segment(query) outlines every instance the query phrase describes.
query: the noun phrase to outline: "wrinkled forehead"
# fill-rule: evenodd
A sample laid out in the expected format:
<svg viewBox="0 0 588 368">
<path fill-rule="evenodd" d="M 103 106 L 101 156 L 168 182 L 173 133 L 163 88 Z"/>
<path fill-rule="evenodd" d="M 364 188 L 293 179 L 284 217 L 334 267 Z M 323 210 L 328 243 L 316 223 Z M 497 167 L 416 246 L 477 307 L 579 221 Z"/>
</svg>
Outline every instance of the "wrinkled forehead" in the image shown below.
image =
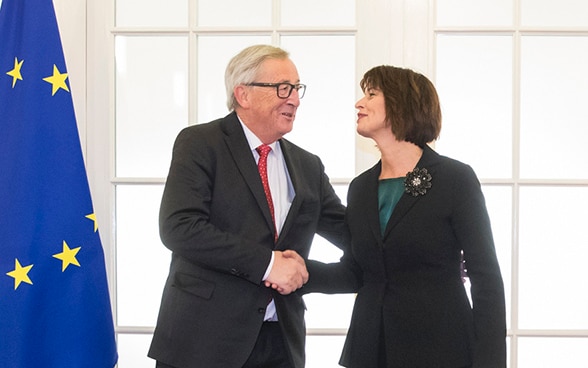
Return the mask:
<svg viewBox="0 0 588 368">
<path fill-rule="evenodd" d="M 271 82 L 275 83 L 280 82 L 298 83 L 300 80 L 296 66 L 289 58 L 269 58 L 264 60 L 257 72 L 257 80 L 264 82 Z"/>
</svg>

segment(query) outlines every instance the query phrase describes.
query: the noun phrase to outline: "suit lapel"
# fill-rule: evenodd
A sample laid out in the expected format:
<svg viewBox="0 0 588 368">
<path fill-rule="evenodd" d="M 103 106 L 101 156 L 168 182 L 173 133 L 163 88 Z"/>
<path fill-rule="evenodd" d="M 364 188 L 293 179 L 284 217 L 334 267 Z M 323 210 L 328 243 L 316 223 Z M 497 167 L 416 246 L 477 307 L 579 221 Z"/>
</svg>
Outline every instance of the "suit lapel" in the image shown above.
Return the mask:
<svg viewBox="0 0 588 368">
<path fill-rule="evenodd" d="M 267 202 L 256 164 L 252 154 L 243 154 L 246 152 L 250 152 L 251 150 L 235 112 L 226 116 L 222 124 L 222 128 L 226 135 L 225 140 L 228 149 L 235 163 L 243 178 L 249 187 L 259 207 L 263 214 L 270 229 L 274 229 L 274 225 Z"/>
<path fill-rule="evenodd" d="M 380 242 L 382 238 L 380 226 L 379 215 L 378 190 L 379 184 L 379 175 L 381 171 L 381 160 L 375 166 L 370 169 L 364 188 L 365 200 L 363 201 L 365 217 L 375 238 Z"/>
<path fill-rule="evenodd" d="M 413 197 L 409 195 L 404 194 L 401 198 L 394 209 L 388 222 L 384 234 L 384 238 L 386 238 L 392 230 L 404 217 L 409 211 L 417 202 L 421 197 Z"/>
<path fill-rule="evenodd" d="M 390 233 L 401 221 L 414 205 L 424 197 L 421 195 L 415 197 L 411 195 L 404 193 L 394 209 L 388 222 L 384 234 L 385 239 Z M 421 168 L 425 168 L 431 171 L 431 166 L 433 166 L 439 155 L 431 149 L 427 144 L 423 150 L 423 155 L 415 167 Z"/>
<path fill-rule="evenodd" d="M 301 191 L 304 186 L 300 185 L 300 181 L 303 176 L 302 169 L 301 169 L 297 158 L 292 152 L 290 143 L 284 139 L 280 139 L 278 142 L 280 145 L 287 168 L 288 174 L 292 183 L 295 195 L 291 205 L 287 216 L 282 228 L 280 236 L 278 240 L 278 244 L 280 243 L 279 239 L 288 233 L 299 211 L 304 195 L 302 195 Z"/>
</svg>

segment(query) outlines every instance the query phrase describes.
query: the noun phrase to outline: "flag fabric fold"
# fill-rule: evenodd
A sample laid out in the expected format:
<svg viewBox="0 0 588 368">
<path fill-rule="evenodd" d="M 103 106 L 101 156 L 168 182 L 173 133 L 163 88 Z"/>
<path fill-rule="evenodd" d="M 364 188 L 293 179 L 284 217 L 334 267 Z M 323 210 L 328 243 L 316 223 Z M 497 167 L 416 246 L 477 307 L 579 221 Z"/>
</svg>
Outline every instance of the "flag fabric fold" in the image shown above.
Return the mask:
<svg viewBox="0 0 588 368">
<path fill-rule="evenodd" d="M 88 183 L 74 111 L 67 70 L 52 0 L 1 0 L 0 7 L 0 356 L 0 367 L 7 368 L 113 368 L 117 361 L 117 354 L 104 257 Z"/>
</svg>

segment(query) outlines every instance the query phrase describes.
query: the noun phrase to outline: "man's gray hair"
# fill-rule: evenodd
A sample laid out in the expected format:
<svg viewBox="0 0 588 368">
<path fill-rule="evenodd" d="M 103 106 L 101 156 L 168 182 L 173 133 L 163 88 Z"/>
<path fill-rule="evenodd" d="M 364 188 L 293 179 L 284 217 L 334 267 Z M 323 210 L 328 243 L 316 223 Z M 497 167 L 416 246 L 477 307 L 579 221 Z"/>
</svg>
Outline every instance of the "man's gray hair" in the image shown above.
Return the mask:
<svg viewBox="0 0 588 368">
<path fill-rule="evenodd" d="M 233 111 L 238 105 L 234 95 L 234 87 L 240 84 L 246 84 L 254 82 L 261 65 L 266 59 L 285 59 L 289 57 L 289 53 L 281 48 L 268 45 L 255 45 L 246 48 L 233 57 L 227 66 L 225 73 L 225 84 L 227 95 L 227 106 L 229 111 Z M 259 82 L 269 82 L 267 81 L 256 81 Z"/>
</svg>

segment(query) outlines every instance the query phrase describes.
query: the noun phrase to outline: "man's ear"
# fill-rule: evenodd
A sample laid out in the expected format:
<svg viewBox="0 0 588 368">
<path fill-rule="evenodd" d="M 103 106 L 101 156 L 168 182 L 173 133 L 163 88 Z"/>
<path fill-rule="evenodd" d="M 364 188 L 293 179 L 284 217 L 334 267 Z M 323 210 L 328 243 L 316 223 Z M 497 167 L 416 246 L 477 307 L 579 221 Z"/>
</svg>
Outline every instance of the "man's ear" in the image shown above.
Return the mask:
<svg viewBox="0 0 588 368">
<path fill-rule="evenodd" d="M 245 86 L 241 84 L 240 84 L 236 86 L 235 86 L 233 90 L 234 95 L 237 102 L 240 107 L 244 108 L 248 108 L 250 103 L 249 98 L 250 98 L 249 94 L 250 90 Z"/>
</svg>

